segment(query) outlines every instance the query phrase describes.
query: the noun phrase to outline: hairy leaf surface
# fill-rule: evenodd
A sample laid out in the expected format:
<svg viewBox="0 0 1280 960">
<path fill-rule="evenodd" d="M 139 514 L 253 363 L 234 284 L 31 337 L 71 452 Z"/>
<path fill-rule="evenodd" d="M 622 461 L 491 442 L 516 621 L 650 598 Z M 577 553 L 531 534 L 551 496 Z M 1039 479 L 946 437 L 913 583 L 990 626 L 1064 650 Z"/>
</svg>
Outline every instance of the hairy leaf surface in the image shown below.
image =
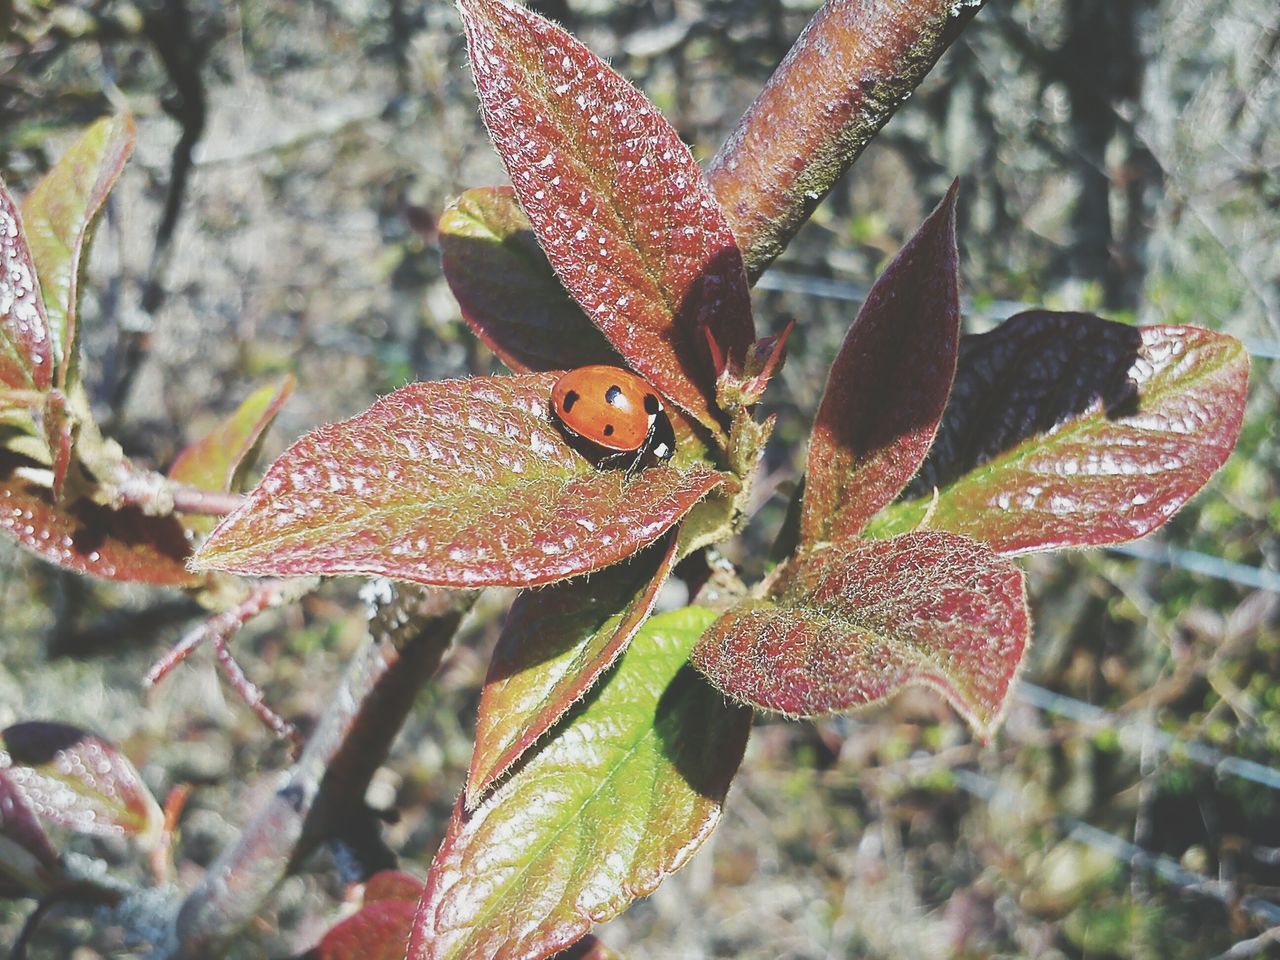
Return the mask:
<svg viewBox="0 0 1280 960">
<path fill-rule="evenodd" d="M 720 689 L 740 702 L 794 716 L 815 716 L 842 712 L 881 701 L 908 684 L 923 684 L 941 691 L 981 734 L 989 736 L 1003 715 L 1011 685 L 1023 660 L 1029 631 L 1023 575 L 1015 565 L 977 542 L 949 533 L 929 530 L 880 541 L 860 540 L 801 553 L 783 573 L 769 597 L 746 600 L 726 613 L 704 636 L 693 653 L 693 663 Z"/>
<path fill-rule="evenodd" d="M 809 443 L 800 537 L 806 543 L 847 538 L 858 535 L 871 517 L 901 492 L 926 456 L 944 410 L 955 373 L 960 321 L 954 220 L 956 184 L 876 281 L 833 363 Z"/>
<path fill-rule="evenodd" d="M 1233 337 L 1190 326 L 1129 327 L 1090 315 L 1034 311 L 1015 316 L 992 332 L 964 338 L 955 389 L 934 448 L 908 493 L 918 499 L 893 505 L 868 532 L 881 537 L 920 525 L 955 531 L 985 542 L 1002 554 L 1123 542 L 1142 536 L 1164 524 L 1230 456 L 1241 427 L 1248 382 L 1248 355 Z"/>
<path fill-rule="evenodd" d="M 714 376 L 703 331 L 708 328 L 724 352 L 741 359 L 754 339 L 749 296 L 741 255 L 719 205 L 687 147 L 648 99 L 560 27 L 507 0 L 459 0 L 485 123 L 542 247 L 564 285 L 627 362 L 705 426 L 721 429 L 714 407 Z"/>
<path fill-rule="evenodd" d="M 468 190 L 442 215 L 439 227 L 444 274 L 469 326 L 510 369 L 517 372 L 538 372 L 600 363 L 617 364 L 621 362 L 615 350 L 563 287 L 553 271 L 510 187 L 485 187 Z"/>
<path fill-rule="evenodd" d="M 582 698 L 623 651 L 650 612 L 675 560 L 676 539 L 674 532 L 626 562 L 600 572 L 520 594 L 511 607 L 493 655 L 480 703 L 475 743 L 466 791 L 466 805 L 473 808 L 485 791 L 575 703 Z"/>
<path fill-rule="evenodd" d="M 550 418 L 548 397 L 556 374 L 523 374 L 507 377 L 417 383 L 394 392 L 357 417 L 316 430 L 295 443 L 272 466 L 241 508 L 224 519 L 193 559 L 196 566 L 254 575 L 370 574 L 445 586 L 528 586 L 587 573 L 623 560 L 660 536 L 724 477 L 701 464 L 682 472 L 661 464 L 627 476 L 623 470 L 600 470 L 572 448 Z"/>
<path fill-rule="evenodd" d="M 0 734 L 0 768 L 37 815 L 81 833 L 103 836 L 135 836 L 149 846 L 158 839 L 163 823 L 163 812 L 130 761 L 115 746 L 97 735 L 67 724 L 48 721 L 33 721 L 11 725 Z"/>
<path fill-rule="evenodd" d="M 651 893 L 666 875 L 685 863 L 715 825 L 727 787 L 741 760 L 751 719 L 750 711 L 727 703 L 685 664 L 691 647 L 716 614 L 694 607 L 652 617 L 641 629 L 606 680 L 564 720 L 551 737 L 469 814 L 460 799 L 432 868 L 414 926 L 408 958 L 422 960 L 546 957 L 579 939 L 592 925 L 615 915 L 634 899 Z"/>
<path fill-rule="evenodd" d="M 95 219 L 134 148 L 135 125 L 131 115 L 121 114 L 100 119 L 90 127 L 36 185 L 23 203 L 22 213 L 40 281 L 49 325 L 59 387 L 65 387 L 74 380 L 78 283 Z"/>
</svg>

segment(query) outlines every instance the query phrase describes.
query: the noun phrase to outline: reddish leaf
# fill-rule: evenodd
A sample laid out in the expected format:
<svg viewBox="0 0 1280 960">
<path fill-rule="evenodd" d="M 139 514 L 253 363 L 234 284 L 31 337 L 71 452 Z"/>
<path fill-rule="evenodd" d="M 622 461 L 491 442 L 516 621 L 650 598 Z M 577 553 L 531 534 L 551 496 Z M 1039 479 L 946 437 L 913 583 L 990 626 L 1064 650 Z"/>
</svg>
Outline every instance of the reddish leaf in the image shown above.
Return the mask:
<svg viewBox="0 0 1280 960">
<path fill-rule="evenodd" d="M 366 881 L 363 897 L 363 905 L 368 905 L 375 902 L 389 900 L 407 901 L 415 905 L 421 897 L 424 885 L 422 880 L 407 872 L 396 870 L 383 870 L 376 873 Z"/>
<path fill-rule="evenodd" d="M 58 866 L 58 858 L 41 826 L 21 792 L 10 782 L 7 771 L 0 766 L 0 897 L 38 896 L 47 890 Z"/>
<path fill-rule="evenodd" d="M 191 550 L 183 529 L 173 517 L 149 516 L 134 506 L 116 511 L 81 498 L 66 504 L 55 504 L 50 487 L 31 478 L 35 468 L 22 458 L 0 450 L 0 529 L 15 537 L 22 546 L 64 569 L 114 580 L 177 586 L 193 585 L 202 579 L 186 570 L 185 560 Z"/>
<path fill-rule="evenodd" d="M 383 870 L 370 877 L 365 886 L 362 909 L 329 929 L 318 945 L 306 954 L 305 960 L 403 960 L 417 904 L 423 893 L 423 882 L 410 874 L 394 870 Z"/>
<path fill-rule="evenodd" d="M 689 650 L 716 614 L 696 607 L 651 617 L 604 682 L 564 720 L 555 733 L 469 815 L 460 800 L 433 864 L 411 937 L 407 960 L 529 960 L 549 956 L 580 939 L 592 924 L 615 916 L 633 899 L 651 893 L 666 875 L 684 864 L 715 826 L 726 789 L 741 762 L 752 713 L 727 703 L 686 666 Z"/>
<path fill-rule="evenodd" d="M 60 387 L 66 387 L 75 364 L 77 285 L 96 216 L 119 176 L 134 146 L 135 126 L 131 116 L 124 114 L 104 118 L 93 124 L 39 182 L 24 201 L 22 209 L 32 253 L 40 277 Z"/>
<path fill-rule="evenodd" d="M 1165 523 L 1229 457 L 1240 430 L 1247 390 L 1248 355 L 1235 338 L 1194 327 L 1129 327 L 1089 315 L 1036 311 L 1017 315 L 992 332 L 965 338 L 955 389 L 931 456 L 908 492 L 919 500 L 894 505 L 870 532 L 880 537 L 925 523 L 980 539 L 1004 554 L 1121 542 L 1143 536 Z"/>
<path fill-rule="evenodd" d="M 472 809 L 490 786 L 587 692 L 615 661 L 647 617 L 675 560 L 676 537 L 672 533 L 629 561 L 593 575 L 522 593 L 512 605 L 493 655 L 480 703 L 475 743 L 466 790 L 466 805 Z"/>
<path fill-rule="evenodd" d="M 308 960 L 404 960 L 406 948 L 413 923 L 417 901 L 416 896 L 413 900 L 395 899 L 381 900 L 366 904 L 361 910 L 332 927 L 314 949 L 307 954 Z"/>
<path fill-rule="evenodd" d="M 510 187 L 488 187 L 469 190 L 447 209 L 440 222 L 440 242 L 444 273 L 469 326 L 510 369 L 519 373 L 571 368 L 595 363 L 620 364 L 617 353 L 564 289 L 556 277 Z"/>
<path fill-rule="evenodd" d="M 391 394 L 354 419 L 320 428 L 295 443 L 275 462 L 241 508 L 223 520 L 193 559 L 193 566 L 254 575 L 371 574 L 443 586 L 534 585 L 579 575 L 618 563 L 658 537 L 724 478 L 701 464 L 683 472 L 657 465 L 630 476 L 619 470 L 599 470 L 569 446 L 549 415 L 549 391 L 556 374 L 524 374 L 507 377 L 416 383 Z"/>
<path fill-rule="evenodd" d="M 21 390 L 45 390 L 51 385 L 53 367 L 49 328 L 35 268 L 16 204 L 4 185 L 0 181 L 0 386 Z"/>
<path fill-rule="evenodd" d="M 1 733 L 0 767 L 37 815 L 81 833 L 109 836 L 137 836 L 148 847 L 158 839 L 163 825 L 163 812 L 131 764 L 116 747 L 100 737 L 73 726 L 54 722 L 27 722 L 10 726 Z"/>
<path fill-rule="evenodd" d="M 954 224 L 956 184 L 875 283 L 833 364 L 810 440 L 800 534 L 803 543 L 849 538 L 859 533 L 870 518 L 900 493 L 925 458 L 943 412 L 955 372 L 959 330 L 958 284 Z"/>
<path fill-rule="evenodd" d="M 702 423 L 718 431 L 721 423 L 714 412 L 714 372 L 710 367 L 703 329 L 707 325 L 723 352 L 741 359 L 754 339 L 749 297 L 741 255 L 717 202 L 687 147 L 646 97 L 558 26 L 506 0 L 459 0 L 484 118 L 514 185 L 517 196 L 559 278 L 627 362 Z"/>
<path fill-rule="evenodd" d="M 1017 567 L 980 544 L 953 534 L 929 530 L 882 541 L 853 541 L 801 554 L 784 572 L 769 598 L 747 600 L 726 613 L 704 636 L 693 653 L 693 663 L 721 690 L 742 703 L 795 716 L 815 716 L 850 710 L 885 699 L 907 684 L 924 684 L 940 690 L 983 736 L 991 734 L 1003 715 L 1012 683 L 1022 662 L 1029 631 L 1023 576 Z"/>
<path fill-rule="evenodd" d="M 169 476 L 174 480 L 202 489 L 226 492 L 241 489 L 243 481 L 243 473 L 249 466 L 265 432 L 292 393 L 295 383 L 293 376 L 289 374 L 279 384 L 263 386 L 247 397 L 235 411 L 207 436 L 183 449 L 170 467 Z"/>
</svg>

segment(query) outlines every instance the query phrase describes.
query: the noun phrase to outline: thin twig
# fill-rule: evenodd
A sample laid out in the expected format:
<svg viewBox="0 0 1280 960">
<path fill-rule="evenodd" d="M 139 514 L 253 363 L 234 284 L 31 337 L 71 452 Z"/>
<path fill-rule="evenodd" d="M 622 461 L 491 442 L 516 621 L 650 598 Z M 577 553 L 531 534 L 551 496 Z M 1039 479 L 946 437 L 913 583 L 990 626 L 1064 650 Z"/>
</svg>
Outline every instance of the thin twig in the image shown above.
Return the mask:
<svg viewBox="0 0 1280 960">
<path fill-rule="evenodd" d="M 230 650 L 225 635 L 213 635 L 212 642 L 219 666 L 237 694 L 278 738 L 291 740 L 295 747 L 300 749 L 303 744 L 302 738 L 294 724 L 286 720 L 267 704 L 265 694 L 247 675 Z"/>
<path fill-rule="evenodd" d="M 153 665 L 143 679 L 144 686 L 149 687 L 153 686 L 166 676 L 172 669 L 182 662 L 204 641 L 216 642 L 220 640 L 223 644 L 247 622 L 268 607 L 277 605 L 295 590 L 295 583 L 288 581 L 271 579 L 258 582 L 248 597 L 235 607 L 212 617 L 188 631 L 164 656 Z"/>
</svg>

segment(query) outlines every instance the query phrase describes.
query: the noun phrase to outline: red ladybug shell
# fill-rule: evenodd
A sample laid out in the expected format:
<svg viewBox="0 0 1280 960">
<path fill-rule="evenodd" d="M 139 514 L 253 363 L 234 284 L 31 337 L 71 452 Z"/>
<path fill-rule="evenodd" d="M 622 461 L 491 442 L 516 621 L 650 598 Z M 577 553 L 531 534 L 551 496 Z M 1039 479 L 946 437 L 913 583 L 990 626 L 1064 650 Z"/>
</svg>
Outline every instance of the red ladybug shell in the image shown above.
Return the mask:
<svg viewBox="0 0 1280 960">
<path fill-rule="evenodd" d="M 622 368 L 608 365 L 590 365 L 567 372 L 554 385 L 551 392 L 552 411 L 567 430 L 605 450 L 621 453 L 641 453 L 648 446 L 660 422 L 666 424 L 663 406 L 654 388 L 642 378 Z M 654 449 L 659 458 L 670 456 L 669 444 L 662 444 L 663 449 Z"/>
</svg>

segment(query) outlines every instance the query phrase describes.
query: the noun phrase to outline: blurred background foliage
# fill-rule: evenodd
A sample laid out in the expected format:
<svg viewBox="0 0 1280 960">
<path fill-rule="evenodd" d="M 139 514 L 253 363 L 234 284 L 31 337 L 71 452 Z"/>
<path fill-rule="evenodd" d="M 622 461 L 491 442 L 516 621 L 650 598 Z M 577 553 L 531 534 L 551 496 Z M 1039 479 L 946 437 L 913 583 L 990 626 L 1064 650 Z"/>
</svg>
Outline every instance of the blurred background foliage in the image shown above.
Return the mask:
<svg viewBox="0 0 1280 960">
<path fill-rule="evenodd" d="M 827 368 L 867 286 L 957 174 L 961 177 L 960 242 L 968 330 L 983 330 L 1027 304 L 1091 310 L 1134 323 L 1195 323 L 1243 337 L 1254 354 L 1250 411 L 1237 454 L 1200 497 L 1136 556 L 1116 550 L 1030 559 L 1035 645 L 1005 729 L 993 744 L 979 745 L 934 694 L 915 691 L 866 716 L 805 725 L 761 719 L 718 835 L 688 868 L 601 933 L 630 957 L 1239 957 L 1266 954 L 1280 929 L 1280 498 L 1276 422 L 1280 317 L 1280 18 L 1274 0 L 992 0 L 763 280 L 755 298 L 762 333 L 798 318 L 786 370 L 767 401 L 780 420 L 752 525 L 731 558 L 758 576 L 796 476 Z M 149 0 L 0 3 L 0 169 L 14 192 L 24 192 L 87 122 L 125 107 L 138 116 L 140 143 L 100 226 L 82 306 L 86 373 L 100 416 L 131 454 L 161 468 L 258 385 L 289 370 L 300 383 L 268 441 L 268 456 L 313 425 L 362 411 L 376 395 L 409 381 L 496 370 L 495 361 L 464 329 L 439 271 L 433 221 L 463 188 L 503 181 L 479 120 L 457 20 L 444 0 Z M 138 678 L 197 610 L 171 594 L 77 580 L 1 544 L 0 549 L 0 724 L 49 716 L 86 725 L 120 742 L 160 796 L 176 782 L 196 785 L 181 831 L 179 881 L 190 880 L 233 835 L 288 754 L 219 684 L 206 654 L 144 698 Z M 816 7 L 811 0 L 543 0 L 532 5 L 562 21 L 650 94 L 703 159 L 710 157 Z M 477 693 L 505 595 L 484 600 L 370 794 L 375 805 L 399 808 L 387 842 L 424 871 L 466 768 Z M 235 649 L 277 708 L 306 727 L 364 631 L 353 584 L 333 583 L 298 606 L 263 618 L 237 639 Z M 288 883 L 236 956 L 285 955 L 308 947 L 334 916 L 351 865 L 332 855 Z M 33 954 L 84 957 L 126 948 L 115 931 L 82 920 L 48 925 Z M 141 861 L 120 844 L 76 839 L 77 849 L 129 874 Z M 0 904 L 0 945 L 11 941 L 27 905 Z"/>
</svg>

